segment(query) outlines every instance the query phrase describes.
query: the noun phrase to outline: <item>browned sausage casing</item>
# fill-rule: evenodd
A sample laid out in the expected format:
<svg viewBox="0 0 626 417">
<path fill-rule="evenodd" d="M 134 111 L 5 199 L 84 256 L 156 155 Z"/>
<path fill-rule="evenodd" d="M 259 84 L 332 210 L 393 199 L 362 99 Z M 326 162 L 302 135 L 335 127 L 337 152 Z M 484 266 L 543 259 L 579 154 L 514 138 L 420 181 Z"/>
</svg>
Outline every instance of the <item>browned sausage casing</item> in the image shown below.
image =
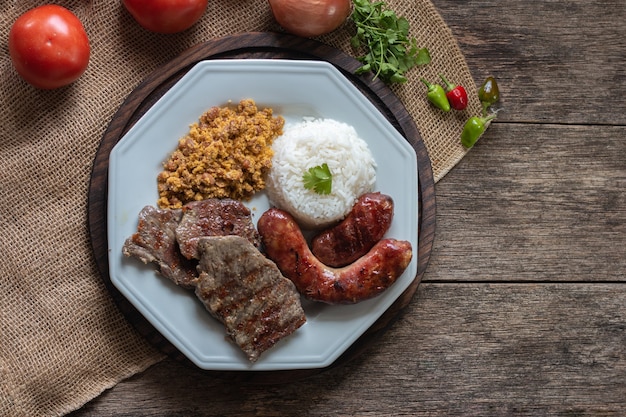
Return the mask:
<svg viewBox="0 0 626 417">
<path fill-rule="evenodd" d="M 342 267 L 348 265 L 367 253 L 384 235 L 390 227 L 393 216 L 393 201 L 391 197 L 377 192 L 365 194 L 358 198 L 347 217 L 339 224 L 322 232 L 311 240 L 311 252 L 324 264 L 334 267 Z"/>
<path fill-rule="evenodd" d="M 263 242 L 267 256 L 276 263 L 283 275 L 293 281 L 300 293 L 310 299 L 331 304 L 345 304 L 356 303 L 376 296 L 391 286 L 405 270 L 412 258 L 412 248 L 410 242 L 391 239 L 382 239 L 365 255 L 352 264 L 342 268 L 331 268 L 321 263 L 312 253 L 297 223 L 289 213 L 272 207 L 260 217 L 257 226 Z"/>
</svg>

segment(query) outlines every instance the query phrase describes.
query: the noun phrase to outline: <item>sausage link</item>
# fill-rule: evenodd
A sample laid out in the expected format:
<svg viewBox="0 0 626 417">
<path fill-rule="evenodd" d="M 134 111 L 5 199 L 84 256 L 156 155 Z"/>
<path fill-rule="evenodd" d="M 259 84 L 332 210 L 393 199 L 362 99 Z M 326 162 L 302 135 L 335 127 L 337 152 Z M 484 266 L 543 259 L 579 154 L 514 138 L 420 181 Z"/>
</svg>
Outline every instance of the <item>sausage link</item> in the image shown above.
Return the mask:
<svg viewBox="0 0 626 417">
<path fill-rule="evenodd" d="M 264 213 L 259 219 L 257 226 L 262 239 L 266 255 L 275 262 L 285 277 L 289 278 L 296 286 L 299 292 L 307 298 L 331 304 L 347 304 L 356 303 L 376 296 L 391 286 L 405 270 L 412 258 L 412 248 L 410 242 L 391 239 L 380 240 L 369 252 L 352 264 L 342 268 L 333 268 L 325 266 L 312 254 L 298 225 L 290 214 L 275 207 Z"/>
<path fill-rule="evenodd" d="M 342 267 L 352 263 L 364 255 L 381 239 L 390 227 L 393 216 L 393 201 L 391 197 L 377 192 L 365 194 L 358 198 L 347 217 L 337 225 L 320 233 L 311 240 L 311 251 L 323 264 L 333 267 Z"/>
</svg>

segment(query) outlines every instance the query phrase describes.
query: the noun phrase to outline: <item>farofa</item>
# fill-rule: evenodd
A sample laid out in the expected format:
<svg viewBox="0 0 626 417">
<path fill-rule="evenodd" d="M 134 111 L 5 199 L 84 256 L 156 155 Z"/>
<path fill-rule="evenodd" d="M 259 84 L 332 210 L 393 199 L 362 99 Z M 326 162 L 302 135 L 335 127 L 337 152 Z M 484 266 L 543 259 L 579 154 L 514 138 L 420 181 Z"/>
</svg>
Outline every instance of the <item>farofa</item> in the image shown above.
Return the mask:
<svg viewBox="0 0 626 417">
<path fill-rule="evenodd" d="M 271 166 L 272 151 L 271 145 L 275 138 L 282 134 L 284 119 L 280 116 L 274 117 L 271 107 L 259 111 L 253 99 L 244 99 L 236 106 L 213 107 L 199 117 L 199 122 L 191 125 L 188 134 L 179 140 L 178 147 L 163 165 L 164 169 L 157 177 L 159 199 L 157 203 L 160 208 L 179 208 L 187 202 L 215 198 L 231 198 L 241 200 L 249 200 L 255 192 L 265 189 L 265 177 Z"/>
</svg>

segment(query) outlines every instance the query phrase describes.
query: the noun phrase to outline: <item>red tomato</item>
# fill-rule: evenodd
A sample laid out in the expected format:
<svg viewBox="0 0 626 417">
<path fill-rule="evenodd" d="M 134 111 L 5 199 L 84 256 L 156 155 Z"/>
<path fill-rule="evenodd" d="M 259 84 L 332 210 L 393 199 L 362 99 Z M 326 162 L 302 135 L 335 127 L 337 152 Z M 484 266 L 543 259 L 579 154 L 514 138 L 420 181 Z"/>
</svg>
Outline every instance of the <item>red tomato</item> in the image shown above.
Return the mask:
<svg viewBox="0 0 626 417">
<path fill-rule="evenodd" d="M 208 0 L 122 0 L 125 7 L 139 24 L 146 29 L 158 33 L 173 33 L 180 32 L 189 28 L 201 18 L 207 8 Z"/>
<path fill-rule="evenodd" d="M 72 12 L 58 5 L 45 5 L 30 10 L 19 17 L 13 24 L 9 33 L 9 50 L 13 65 L 22 78 L 37 88 L 46 89 L 54 89 L 71 83 L 80 77 L 88 66 L 90 54 L 89 40 L 81 22 Z"/>
</svg>

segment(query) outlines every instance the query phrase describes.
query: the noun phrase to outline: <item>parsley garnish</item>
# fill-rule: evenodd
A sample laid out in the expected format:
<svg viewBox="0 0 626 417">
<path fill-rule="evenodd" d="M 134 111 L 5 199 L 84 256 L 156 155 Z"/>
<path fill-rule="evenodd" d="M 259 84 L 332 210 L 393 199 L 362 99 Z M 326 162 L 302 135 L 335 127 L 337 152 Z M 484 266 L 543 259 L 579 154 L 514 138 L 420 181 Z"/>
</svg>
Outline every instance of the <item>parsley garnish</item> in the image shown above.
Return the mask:
<svg viewBox="0 0 626 417">
<path fill-rule="evenodd" d="M 326 162 L 320 166 L 313 167 L 303 174 L 304 187 L 308 189 L 312 189 L 319 194 L 330 194 L 332 187 L 332 175 Z"/>
<path fill-rule="evenodd" d="M 386 83 L 404 83 L 408 80 L 403 74 L 415 66 L 428 64 L 431 59 L 427 48 L 418 48 L 415 37 L 409 38 L 409 24 L 405 17 L 398 18 L 394 11 L 387 9 L 384 1 L 369 2 L 371 0 L 353 0 L 355 6 L 351 18 L 356 25 L 357 32 L 351 39 L 351 45 L 355 48 L 364 47 L 366 54 L 356 58 L 364 64 L 356 70 L 356 74 L 361 74 L 370 71 L 374 72 L 374 78 L 379 77 Z"/>
</svg>

